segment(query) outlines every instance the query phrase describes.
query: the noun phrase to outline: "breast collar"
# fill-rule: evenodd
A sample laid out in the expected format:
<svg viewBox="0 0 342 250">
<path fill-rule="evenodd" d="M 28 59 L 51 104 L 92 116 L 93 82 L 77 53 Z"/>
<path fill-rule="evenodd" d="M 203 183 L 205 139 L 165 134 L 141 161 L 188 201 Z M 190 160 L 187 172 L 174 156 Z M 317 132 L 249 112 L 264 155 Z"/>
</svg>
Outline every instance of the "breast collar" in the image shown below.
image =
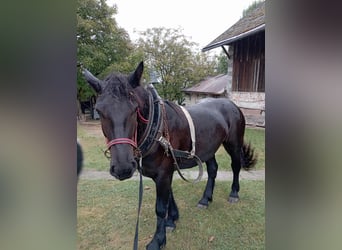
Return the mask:
<svg viewBox="0 0 342 250">
<path fill-rule="evenodd" d="M 167 156 L 172 156 L 174 162 L 174 166 L 180 176 L 183 180 L 188 181 L 182 174 L 180 170 L 179 164 L 177 162 L 177 158 L 194 159 L 199 167 L 199 174 L 197 178 L 192 182 L 195 183 L 201 180 L 203 173 L 203 169 L 201 161 L 199 157 L 195 155 L 195 131 L 194 131 L 192 119 L 186 116 L 191 116 L 183 110 L 185 116 L 187 120 L 191 119 L 190 126 L 191 137 L 192 143 L 192 148 L 191 152 L 174 149 L 173 148 L 169 140 L 168 128 L 167 128 L 165 107 L 163 101 L 152 84 L 151 84 L 146 88 L 149 92 L 149 116 L 147 126 L 141 139 L 138 143 L 138 148 L 140 152 L 140 160 L 147 156 L 151 153 L 160 145 L 163 147 Z"/>
<path fill-rule="evenodd" d="M 155 148 L 158 143 L 157 139 L 162 135 L 163 131 L 162 113 L 163 111 L 162 105 L 165 105 L 161 98 L 152 84 L 148 85 L 147 90 L 149 93 L 149 113 L 148 122 L 145 130 L 141 138 L 138 143 L 138 147 L 140 151 L 141 157 L 145 157 L 151 153 Z"/>
</svg>

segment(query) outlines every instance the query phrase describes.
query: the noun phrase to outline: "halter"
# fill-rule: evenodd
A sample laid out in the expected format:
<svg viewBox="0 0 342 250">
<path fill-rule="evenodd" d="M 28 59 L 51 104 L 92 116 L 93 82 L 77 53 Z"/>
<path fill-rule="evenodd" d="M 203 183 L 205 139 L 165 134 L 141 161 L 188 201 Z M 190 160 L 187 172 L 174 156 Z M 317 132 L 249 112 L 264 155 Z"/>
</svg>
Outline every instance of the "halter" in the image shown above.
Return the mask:
<svg viewBox="0 0 342 250">
<path fill-rule="evenodd" d="M 117 138 L 109 141 L 108 138 L 106 144 L 107 144 L 107 148 L 104 153 L 107 158 L 110 158 L 110 148 L 115 145 L 120 144 L 128 144 L 132 146 L 134 150 L 135 156 L 139 157 L 140 155 L 140 151 L 138 147 L 137 138 L 137 124 L 136 126 L 133 139 L 127 138 Z M 148 122 L 148 120 L 143 117 L 141 113 L 139 108 L 136 109 L 137 116 L 141 122 L 147 124 Z"/>
</svg>

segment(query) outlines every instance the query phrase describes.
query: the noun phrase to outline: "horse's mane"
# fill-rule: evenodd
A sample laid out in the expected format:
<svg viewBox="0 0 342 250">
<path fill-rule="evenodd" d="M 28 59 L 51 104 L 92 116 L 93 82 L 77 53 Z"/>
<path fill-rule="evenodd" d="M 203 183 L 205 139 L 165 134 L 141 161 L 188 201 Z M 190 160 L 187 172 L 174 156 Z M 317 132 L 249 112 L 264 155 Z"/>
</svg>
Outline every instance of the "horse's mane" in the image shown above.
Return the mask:
<svg viewBox="0 0 342 250">
<path fill-rule="evenodd" d="M 179 105 L 178 105 L 171 101 L 165 100 L 163 101 L 172 108 L 179 116 L 183 117 L 183 115 L 184 115 L 182 110 L 180 109 Z"/>
<path fill-rule="evenodd" d="M 105 78 L 106 85 L 104 88 L 104 92 L 105 92 L 111 95 L 115 98 L 129 98 L 129 94 L 132 89 L 133 88 L 129 85 L 127 75 L 126 75 L 119 73 L 112 73 Z"/>
</svg>

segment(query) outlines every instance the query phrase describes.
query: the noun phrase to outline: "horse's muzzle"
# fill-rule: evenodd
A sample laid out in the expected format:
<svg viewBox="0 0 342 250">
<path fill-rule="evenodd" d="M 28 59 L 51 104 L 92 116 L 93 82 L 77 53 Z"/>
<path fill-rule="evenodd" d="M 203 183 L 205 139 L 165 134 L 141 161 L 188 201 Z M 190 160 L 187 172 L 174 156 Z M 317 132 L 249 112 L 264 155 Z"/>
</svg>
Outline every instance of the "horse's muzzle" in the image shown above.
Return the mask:
<svg viewBox="0 0 342 250">
<path fill-rule="evenodd" d="M 132 177 L 137 167 L 137 165 L 136 161 L 132 161 L 131 163 L 121 164 L 111 165 L 110 170 L 110 174 L 114 177 L 120 180 L 124 180 Z"/>
</svg>

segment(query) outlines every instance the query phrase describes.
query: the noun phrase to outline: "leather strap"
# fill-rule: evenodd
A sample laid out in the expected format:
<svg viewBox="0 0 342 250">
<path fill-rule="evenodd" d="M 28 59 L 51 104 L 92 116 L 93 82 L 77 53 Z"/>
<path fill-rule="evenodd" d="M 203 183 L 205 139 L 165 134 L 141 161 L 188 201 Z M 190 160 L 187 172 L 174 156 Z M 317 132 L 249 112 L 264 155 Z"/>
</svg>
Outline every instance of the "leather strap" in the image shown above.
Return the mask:
<svg viewBox="0 0 342 250">
<path fill-rule="evenodd" d="M 195 133 L 195 129 L 193 121 L 188 111 L 182 106 L 180 106 L 180 107 L 184 114 L 188 122 L 190 130 L 191 139 L 192 143 L 192 147 L 191 152 L 190 150 L 191 155 L 195 155 L 196 150 L 195 147 L 196 140 Z"/>
<path fill-rule="evenodd" d="M 138 146 L 141 152 L 142 157 L 144 157 L 148 155 L 154 149 L 156 144 L 158 143 L 156 139 L 157 138 L 161 135 L 163 127 L 162 124 L 162 102 L 157 92 L 152 84 L 150 84 L 148 88 L 147 88 L 150 93 L 150 98 L 151 102 L 150 109 L 149 122 L 147 125 L 146 131 L 143 136 L 143 138 L 141 142 L 139 140 Z"/>
</svg>

